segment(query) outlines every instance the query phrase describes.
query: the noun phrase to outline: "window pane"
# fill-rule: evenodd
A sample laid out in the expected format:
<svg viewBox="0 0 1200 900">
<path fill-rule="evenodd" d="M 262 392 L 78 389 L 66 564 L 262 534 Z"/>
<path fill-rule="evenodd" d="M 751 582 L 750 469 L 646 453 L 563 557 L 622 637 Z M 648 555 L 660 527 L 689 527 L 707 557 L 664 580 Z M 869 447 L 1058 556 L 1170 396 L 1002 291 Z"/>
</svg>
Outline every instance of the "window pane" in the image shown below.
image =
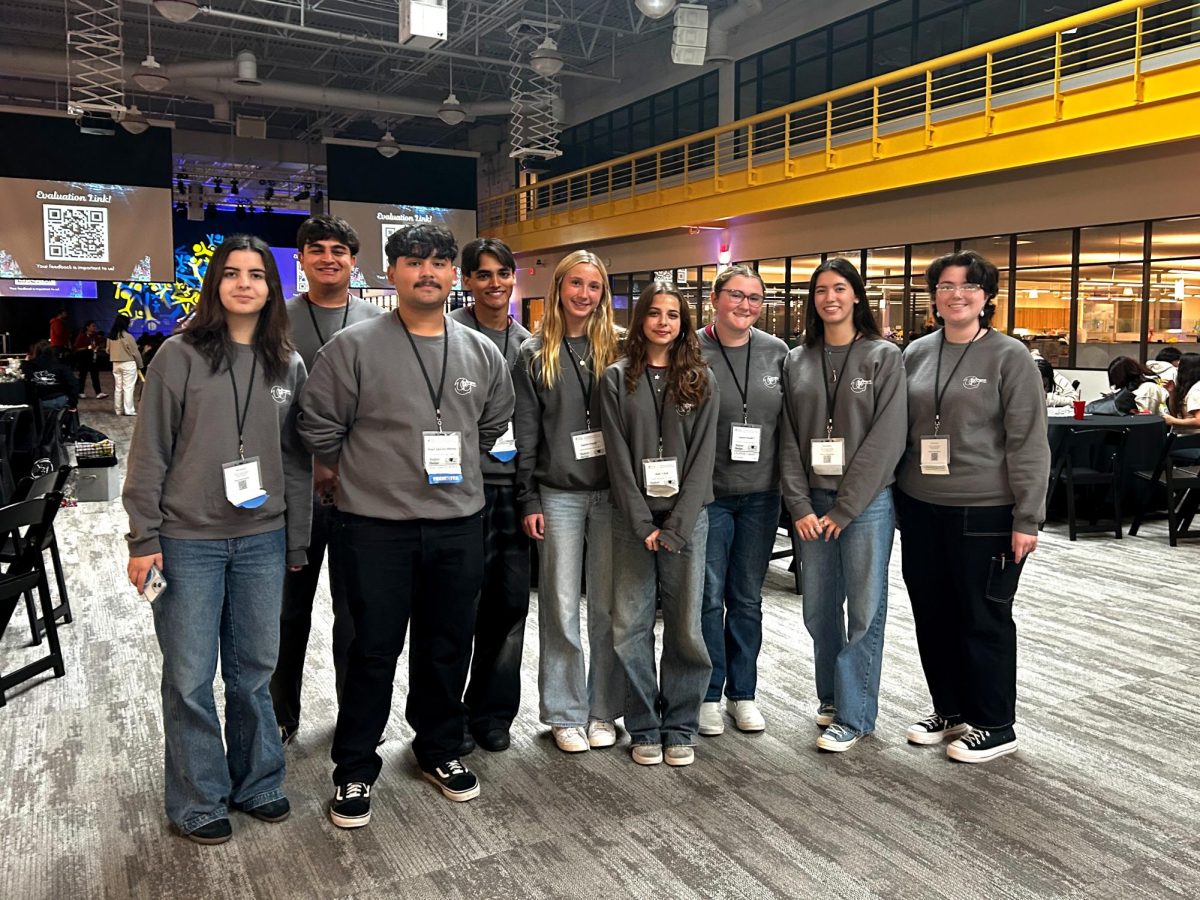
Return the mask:
<svg viewBox="0 0 1200 900">
<path fill-rule="evenodd" d="M 834 50 L 848 44 L 865 39 L 867 35 L 867 15 L 863 13 L 832 26 L 832 41 Z"/>
<path fill-rule="evenodd" d="M 736 114 L 738 118 L 750 116 L 760 111 L 758 104 L 758 82 L 751 82 L 740 86 L 738 96 Z"/>
<path fill-rule="evenodd" d="M 1139 357 L 1141 318 L 1145 309 L 1142 300 L 1142 265 L 1124 265 L 1120 266 L 1081 266 L 1079 272 L 1079 320 L 1077 324 L 1077 339 L 1076 364 L 1082 368 L 1106 368 L 1110 361 L 1119 356 Z"/>
<path fill-rule="evenodd" d="M 1070 309 L 1070 267 L 1061 268 L 1018 270 L 1016 287 L 1017 292 L 1013 334 L 1024 341 L 1031 349 L 1037 349 L 1055 369 L 1068 363 L 1068 344 Z"/>
<path fill-rule="evenodd" d="M 651 117 L 652 111 L 651 98 L 647 98 L 633 104 L 632 107 L 631 117 L 634 122 L 647 120 Z"/>
<path fill-rule="evenodd" d="M 822 57 L 798 64 L 795 69 L 795 94 L 797 100 L 818 95 L 827 91 L 826 58 Z"/>
<path fill-rule="evenodd" d="M 885 35 L 877 36 L 873 42 L 873 73 L 877 75 L 903 68 L 912 64 L 911 42 L 912 38 L 911 28 L 903 28 Z"/>
<path fill-rule="evenodd" d="M 833 68 L 831 88 L 835 89 L 868 79 L 867 64 L 866 43 L 837 50 L 832 59 Z"/>
<path fill-rule="evenodd" d="M 795 97 L 792 87 L 792 73 L 790 69 L 774 73 L 763 78 L 760 83 L 760 111 L 771 109 L 790 103 Z"/>
<path fill-rule="evenodd" d="M 1200 256 L 1200 217 L 1156 221 L 1152 223 L 1152 258 L 1162 258 L 1192 256 Z"/>
<path fill-rule="evenodd" d="M 793 42 L 795 59 L 800 60 L 814 56 L 823 56 L 827 54 L 828 46 L 828 31 L 822 30 L 799 37 Z"/>
<path fill-rule="evenodd" d="M 1013 15 L 1011 0 L 979 0 L 967 8 L 968 45 L 972 46 L 984 43 L 1019 30 L 1017 21 Z"/>
<path fill-rule="evenodd" d="M 1017 267 L 1070 265 L 1072 261 L 1072 233 L 1068 230 L 1060 231 L 1025 233 L 1017 236 Z"/>
<path fill-rule="evenodd" d="M 912 18 L 913 6 L 912 0 L 892 0 L 892 2 L 885 3 L 874 10 L 873 15 L 873 30 L 877 34 L 899 26 L 909 24 Z"/>
<path fill-rule="evenodd" d="M 961 5 L 962 0 L 920 0 L 918 13 L 921 18 L 931 14 Z"/>
<path fill-rule="evenodd" d="M 760 71 L 766 73 L 772 72 L 776 70 L 790 67 L 792 63 L 792 49 L 790 44 L 786 44 L 764 51 L 760 56 Z"/>
<path fill-rule="evenodd" d="M 1151 358 L 1158 352 L 1153 344 L 1160 342 L 1174 343 L 1182 352 L 1200 352 L 1200 258 L 1151 262 L 1150 316 L 1151 342 L 1148 353 Z"/>
<path fill-rule="evenodd" d="M 702 130 L 699 103 L 690 103 L 680 106 L 677 112 L 678 136 L 690 135 Z"/>
<path fill-rule="evenodd" d="M 786 324 L 786 268 L 784 259 L 761 260 L 756 268 L 764 283 L 766 301 L 755 324 L 760 329 L 782 339 L 786 338 L 785 328 Z"/>
<path fill-rule="evenodd" d="M 789 298 L 791 313 L 792 333 L 786 341 L 793 347 L 803 339 L 809 285 L 813 271 L 822 263 L 819 255 L 791 257 L 791 289 Z"/>
<path fill-rule="evenodd" d="M 677 102 L 681 104 L 685 103 L 698 101 L 700 94 L 700 84 L 699 79 L 694 79 L 676 87 L 676 92 Z"/>
<path fill-rule="evenodd" d="M 910 286 L 911 332 L 909 336 L 915 338 L 937 329 L 937 323 L 933 318 L 928 289 L 926 284 L 925 273 L 932 261 L 955 250 L 953 242 L 914 244 L 911 249 L 911 275 Z"/>
<path fill-rule="evenodd" d="M 632 305 L 630 294 L 631 275 L 617 275 L 612 277 L 612 297 L 614 308 L 614 318 L 618 325 L 627 326 L 629 319 L 629 315 Z"/>
<path fill-rule="evenodd" d="M 917 38 L 917 61 L 930 60 L 962 49 L 962 12 L 960 8 L 922 22 L 918 25 Z"/>
<path fill-rule="evenodd" d="M 630 121 L 630 111 L 629 107 L 625 107 L 615 110 L 611 114 L 611 119 L 612 129 L 615 131 L 620 128 L 624 128 L 628 126 Z"/>
<path fill-rule="evenodd" d="M 1141 222 L 1118 225 L 1086 228 L 1081 229 L 1080 252 L 1080 264 L 1114 261 L 1133 261 L 1143 259 L 1143 226 Z"/>
<path fill-rule="evenodd" d="M 886 337 L 897 340 L 902 339 L 904 324 L 904 285 L 905 247 L 899 246 L 868 250 L 867 270 L 865 274 L 868 295 L 876 321 Z"/>
<path fill-rule="evenodd" d="M 654 95 L 653 99 L 653 113 L 655 117 L 670 116 L 674 105 L 674 101 L 670 90 Z"/>
</svg>

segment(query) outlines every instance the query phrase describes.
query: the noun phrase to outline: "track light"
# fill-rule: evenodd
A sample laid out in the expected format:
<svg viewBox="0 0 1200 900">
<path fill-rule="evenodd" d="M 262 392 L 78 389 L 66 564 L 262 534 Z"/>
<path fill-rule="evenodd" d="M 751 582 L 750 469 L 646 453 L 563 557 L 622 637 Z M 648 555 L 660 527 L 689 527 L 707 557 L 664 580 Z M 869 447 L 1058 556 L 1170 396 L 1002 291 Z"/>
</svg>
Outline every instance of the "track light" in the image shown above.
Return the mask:
<svg viewBox="0 0 1200 900">
<path fill-rule="evenodd" d="M 196 16 L 199 10 L 199 3 L 195 0 L 153 0 L 153 4 L 162 16 L 172 22 L 181 23 L 189 21 Z"/>
<path fill-rule="evenodd" d="M 655 19 L 662 18 L 671 12 L 675 5 L 675 0 L 635 0 L 635 5 L 642 14 L 648 18 Z"/>
<path fill-rule="evenodd" d="M 122 116 L 120 122 L 121 126 L 129 133 L 136 135 L 143 133 L 149 129 L 150 123 L 134 103 L 127 109 Z"/>
<path fill-rule="evenodd" d="M 222 179 L 219 176 L 214 182 L 213 192 L 219 195 L 223 193 Z"/>
<path fill-rule="evenodd" d="M 271 201 L 274 196 L 274 182 L 268 182 L 268 185 L 263 195 L 264 201 Z"/>
<path fill-rule="evenodd" d="M 399 146 L 389 129 L 375 146 L 377 151 L 382 157 L 390 159 L 397 155 L 400 151 Z"/>
<path fill-rule="evenodd" d="M 230 194 L 237 195 L 240 193 L 240 189 L 239 180 L 235 178 L 231 180 Z"/>
<path fill-rule="evenodd" d="M 455 94 L 451 91 L 445 99 L 438 111 L 438 117 L 445 123 L 452 126 L 462 123 L 466 117 L 466 113 Z"/>
<path fill-rule="evenodd" d="M 558 49 L 556 43 L 548 34 L 539 46 L 530 53 L 530 65 L 538 74 L 548 77 L 556 76 L 562 69 L 565 61 Z"/>
</svg>

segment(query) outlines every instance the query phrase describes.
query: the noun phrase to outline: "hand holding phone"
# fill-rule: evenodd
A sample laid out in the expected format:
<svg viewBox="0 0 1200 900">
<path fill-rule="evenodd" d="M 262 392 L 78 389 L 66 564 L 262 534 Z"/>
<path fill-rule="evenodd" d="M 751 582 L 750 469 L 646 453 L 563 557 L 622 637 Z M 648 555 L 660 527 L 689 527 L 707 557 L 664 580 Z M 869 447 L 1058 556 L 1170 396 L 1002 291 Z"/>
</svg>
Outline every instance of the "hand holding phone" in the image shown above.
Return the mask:
<svg viewBox="0 0 1200 900">
<path fill-rule="evenodd" d="M 141 596 L 148 602 L 153 603 L 164 590 L 167 586 L 167 582 L 161 571 L 157 565 L 152 565 L 149 571 L 141 592 Z"/>
</svg>

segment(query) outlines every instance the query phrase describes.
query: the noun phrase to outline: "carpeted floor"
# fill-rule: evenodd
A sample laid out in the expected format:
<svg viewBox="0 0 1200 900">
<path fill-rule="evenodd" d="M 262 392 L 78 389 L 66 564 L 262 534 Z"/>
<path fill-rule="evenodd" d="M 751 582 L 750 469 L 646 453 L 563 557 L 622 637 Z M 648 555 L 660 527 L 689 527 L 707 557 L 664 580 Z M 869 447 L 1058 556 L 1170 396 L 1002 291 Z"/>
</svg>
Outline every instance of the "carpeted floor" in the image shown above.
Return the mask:
<svg viewBox="0 0 1200 900">
<path fill-rule="evenodd" d="M 1200 788 L 1195 775 L 1200 724 L 1200 616 L 1196 542 L 1170 549 L 1161 523 L 1152 523 L 1136 538 L 1086 537 L 1071 545 L 1060 526 L 1049 529 L 1017 595 L 1020 653 L 1019 753 L 980 767 L 950 763 L 938 749 L 908 746 L 902 730 L 927 704 L 896 548 L 891 565 L 891 593 L 878 732 L 845 755 L 819 754 L 814 745 L 811 649 L 789 574 L 777 562 L 768 577 L 759 699 L 769 723 L 765 734 L 702 738 L 692 768 L 638 767 L 629 759 L 627 737 L 611 750 L 569 756 L 558 751 L 536 717 L 536 611 L 527 628 L 523 706 L 509 752 L 468 757 L 483 782 L 481 799 L 454 805 L 417 777 L 402 706 L 406 676 L 403 663 L 370 827 L 352 833 L 333 828 L 324 811 L 331 792 L 328 752 L 334 717 L 327 585 L 319 593 L 305 689 L 305 722 L 288 755 L 287 791 L 295 811 L 287 822 L 271 826 L 235 813 L 233 842 L 206 849 L 171 835 L 162 811 L 162 748 L 157 649 L 148 608 L 124 582 L 123 511 L 117 501 L 62 510 L 58 530 L 76 621 L 61 629 L 68 675 L 29 683 L 10 693 L 0 717 L 8 737 L 0 751 L 0 898 L 146 897 L 833 897 L 1193 897 L 1200 893 Z M 0 644 L 0 667 L 10 671 L 32 656 L 24 614 L 19 609 Z M 84 401 L 84 420 L 126 445 L 134 419 L 114 418 L 109 401 Z"/>
</svg>

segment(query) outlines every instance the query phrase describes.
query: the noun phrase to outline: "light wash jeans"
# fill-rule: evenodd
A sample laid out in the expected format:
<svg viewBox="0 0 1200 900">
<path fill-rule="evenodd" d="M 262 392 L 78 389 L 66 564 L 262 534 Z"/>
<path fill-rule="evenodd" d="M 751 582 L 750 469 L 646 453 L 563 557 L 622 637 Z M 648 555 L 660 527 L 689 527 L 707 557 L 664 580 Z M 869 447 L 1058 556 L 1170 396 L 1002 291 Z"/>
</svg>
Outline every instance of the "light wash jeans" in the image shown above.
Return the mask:
<svg viewBox="0 0 1200 900">
<path fill-rule="evenodd" d="M 283 797 L 284 757 L 268 686 L 277 658 L 282 583 L 285 570 L 286 531 L 282 529 L 240 538 L 211 540 L 160 538 L 167 589 L 153 603 L 154 624 L 163 658 L 162 691 L 165 746 L 165 806 L 168 819 L 185 833 L 228 815 L 228 807 L 249 810 Z M 212 692 L 219 652 L 225 693 L 225 743 Z"/>
<path fill-rule="evenodd" d="M 708 524 L 707 510 L 701 510 L 689 542 L 680 552 L 646 550 L 643 542 L 624 523 L 613 531 L 615 578 L 614 636 L 616 651 L 630 683 L 625 721 L 633 745 L 689 746 L 694 744 L 700 707 L 711 676 L 711 664 L 701 629 L 701 612 Z M 663 627 L 661 682 L 656 672 L 654 639 L 656 599 L 661 600 Z"/>
<path fill-rule="evenodd" d="M 719 702 L 722 692 L 731 701 L 755 699 L 757 680 L 757 663 L 762 641 L 762 589 L 780 520 L 780 495 L 777 490 L 719 497 L 708 508 L 708 529 L 702 620 L 703 632 L 713 669 L 705 698 L 706 702 Z"/>
<path fill-rule="evenodd" d="M 869 734 L 875 729 L 887 607 L 888 565 L 894 537 L 895 517 L 891 489 L 886 487 L 834 540 L 798 541 L 801 553 L 804 621 L 814 643 L 815 678 L 818 702 L 836 707 L 836 721 L 861 734 Z M 836 501 L 836 491 L 813 489 L 812 506 L 818 517 L 828 512 Z"/>
<path fill-rule="evenodd" d="M 137 380 L 137 363 L 132 361 L 113 362 L 114 386 L 114 410 L 117 415 L 135 415 L 134 390 Z"/>
<path fill-rule="evenodd" d="M 545 524 L 545 538 L 539 548 L 540 565 L 538 606 L 540 651 L 539 668 L 540 720 L 550 726 L 584 726 L 591 720 L 613 721 L 624 714 L 625 677 L 613 650 L 612 522 L 614 513 L 607 491 L 562 491 L 542 486 L 539 490 Z M 586 669 L 580 631 L 581 579 L 584 570 L 585 548 L 589 664 Z"/>
</svg>

